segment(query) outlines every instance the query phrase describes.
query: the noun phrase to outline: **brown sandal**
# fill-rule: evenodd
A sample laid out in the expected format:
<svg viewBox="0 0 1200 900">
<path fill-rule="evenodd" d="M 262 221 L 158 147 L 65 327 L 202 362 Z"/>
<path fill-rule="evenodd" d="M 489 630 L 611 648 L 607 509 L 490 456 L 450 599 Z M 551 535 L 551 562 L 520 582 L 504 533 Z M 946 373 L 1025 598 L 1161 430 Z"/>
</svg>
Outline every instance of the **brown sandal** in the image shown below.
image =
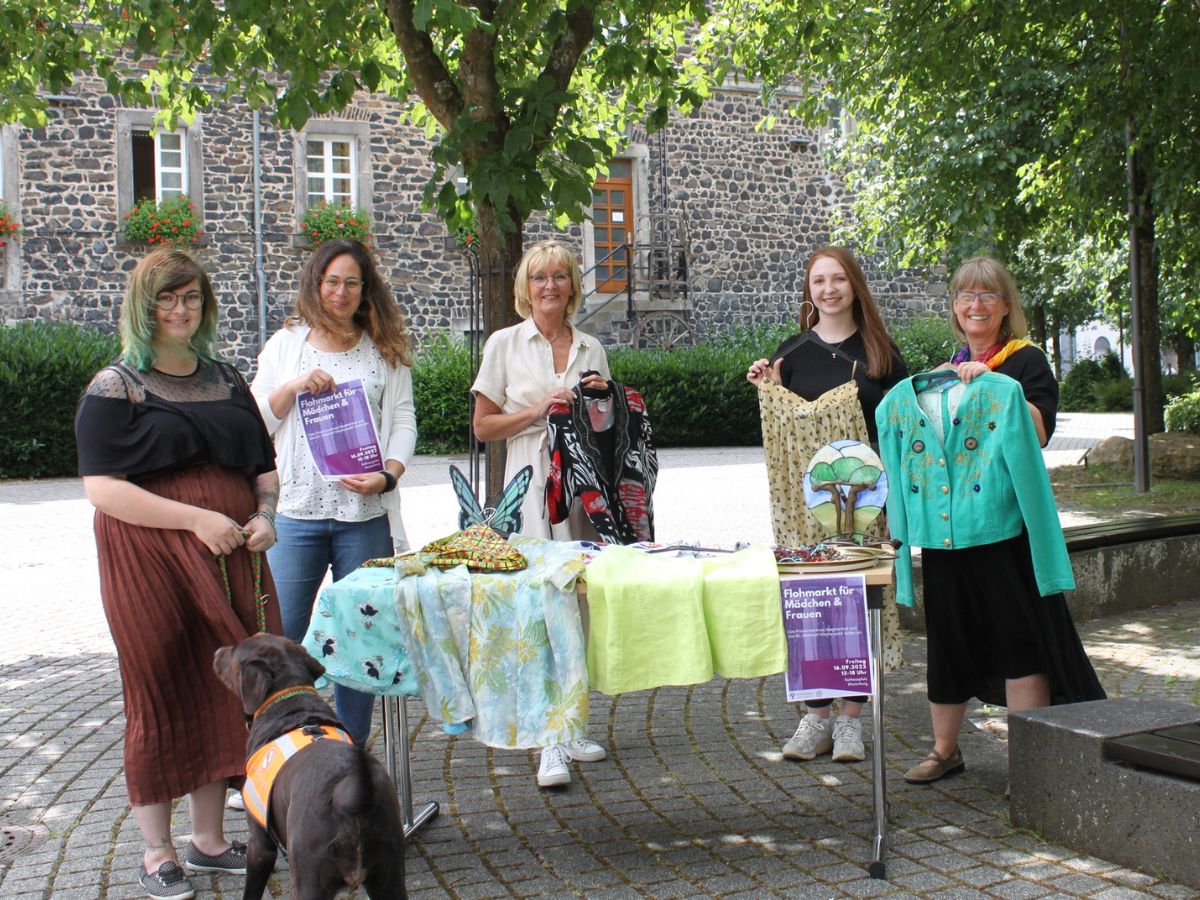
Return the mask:
<svg viewBox="0 0 1200 900">
<path fill-rule="evenodd" d="M 923 761 L 904 774 L 904 781 L 911 784 L 929 784 L 942 778 L 962 772 L 965 768 L 960 748 L 956 747 L 953 752 L 946 758 L 941 757 L 936 751 L 931 751 Z"/>
</svg>

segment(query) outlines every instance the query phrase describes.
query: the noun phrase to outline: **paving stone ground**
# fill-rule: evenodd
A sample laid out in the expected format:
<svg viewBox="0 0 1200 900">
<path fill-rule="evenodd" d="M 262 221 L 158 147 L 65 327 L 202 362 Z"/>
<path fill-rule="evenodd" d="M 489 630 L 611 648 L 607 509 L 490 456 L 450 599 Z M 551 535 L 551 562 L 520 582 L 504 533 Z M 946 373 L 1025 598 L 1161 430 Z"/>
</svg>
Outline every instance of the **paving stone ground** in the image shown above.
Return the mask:
<svg viewBox="0 0 1200 900">
<path fill-rule="evenodd" d="M 1003 791 L 1008 776 L 1002 712 L 974 707 L 961 737 L 967 772 L 929 787 L 906 786 L 899 775 L 927 752 L 931 739 L 923 679 L 924 639 L 908 637 L 905 666 L 886 681 L 884 745 L 890 820 L 886 881 L 868 878 L 872 814 L 870 764 L 783 761 L 779 751 L 798 721 L 779 677 L 707 683 L 610 697 L 591 694 L 590 732 L 610 750 L 607 762 L 574 765 L 574 783 L 563 791 L 536 788 L 537 752 L 491 750 L 466 738 L 448 737 L 415 700 L 409 705 L 415 801 L 438 800 L 442 812 L 407 845 L 408 888 L 412 897 L 789 897 L 1088 898 L 1197 897 L 1197 889 L 1077 853 L 1010 826 Z M 0 660 L 0 829 L 35 842 L 0 865 L 0 896 L 8 900 L 94 900 L 145 896 L 136 880 L 142 845 L 127 805 L 121 759 L 123 718 L 116 660 L 99 601 L 90 510 L 77 480 L 0 483 L 0 586 L 5 632 Z M 695 538 L 723 545 L 770 538 L 761 450 L 664 451 L 656 504 L 660 536 Z M 1200 706 L 1200 586 L 1192 602 L 1079 624 L 1083 640 L 1110 695 L 1162 698 Z M 405 516 L 415 543 L 453 531 L 454 510 L 445 475 L 446 458 L 420 458 L 406 476 Z M 1097 438 L 1126 429 L 1128 417 L 1079 416 L 1063 421 L 1049 463 L 1073 462 Z M 242 880 L 238 877 L 195 876 L 200 897 L 240 897 Z M 178 806 L 173 824 L 179 847 L 187 840 L 186 804 Z M 270 896 L 288 896 L 287 872 L 281 869 L 270 882 Z M 228 834 L 244 837 L 242 814 L 229 812 Z"/>
</svg>

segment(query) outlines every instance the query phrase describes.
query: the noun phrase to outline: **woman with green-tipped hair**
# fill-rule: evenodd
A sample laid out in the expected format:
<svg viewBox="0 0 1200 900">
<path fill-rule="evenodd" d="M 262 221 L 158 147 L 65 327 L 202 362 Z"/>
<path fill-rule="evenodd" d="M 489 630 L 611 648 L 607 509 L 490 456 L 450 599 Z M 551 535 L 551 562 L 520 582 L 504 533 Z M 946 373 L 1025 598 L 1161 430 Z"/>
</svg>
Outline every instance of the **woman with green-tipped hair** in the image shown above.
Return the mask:
<svg viewBox="0 0 1200 900">
<path fill-rule="evenodd" d="M 225 839 L 222 822 L 227 780 L 245 774 L 245 715 L 237 698 L 215 678 L 211 663 L 217 647 L 236 643 L 260 629 L 280 633 L 278 604 L 257 602 L 276 593 L 262 554 L 275 540 L 274 513 L 278 491 L 273 445 L 243 377 L 213 353 L 218 310 L 210 279 L 196 261 L 182 250 L 162 249 L 148 254 L 132 271 L 120 312 L 121 357 L 95 375 L 79 404 L 76 419 L 79 465 L 87 497 L 94 506 L 102 602 L 118 653 L 126 718 L 124 752 L 126 789 L 145 844 L 139 881 L 151 897 L 185 898 L 195 896 L 170 837 L 172 800 L 188 794 L 192 837 L 181 861 L 191 871 L 245 873 L 245 849 Z"/>
</svg>

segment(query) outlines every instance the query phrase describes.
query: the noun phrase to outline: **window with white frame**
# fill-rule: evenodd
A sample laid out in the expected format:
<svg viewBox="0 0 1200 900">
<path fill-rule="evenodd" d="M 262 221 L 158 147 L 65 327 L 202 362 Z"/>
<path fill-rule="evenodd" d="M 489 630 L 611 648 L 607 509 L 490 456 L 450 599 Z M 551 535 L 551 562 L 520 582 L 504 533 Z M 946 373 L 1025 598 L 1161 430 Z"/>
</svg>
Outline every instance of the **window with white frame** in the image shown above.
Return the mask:
<svg viewBox="0 0 1200 900">
<path fill-rule="evenodd" d="M 185 130 L 152 133 L 147 129 L 134 129 L 130 137 L 133 167 L 134 201 L 151 198 L 158 202 L 187 192 L 188 172 Z"/>
<path fill-rule="evenodd" d="M 353 207 L 358 205 L 356 152 L 354 139 L 349 136 L 308 135 L 305 140 L 306 150 L 306 206 L 312 206 L 322 202 Z"/>
<path fill-rule="evenodd" d="M 186 193 L 197 210 L 203 210 L 203 165 L 201 155 L 201 116 L 192 123 L 172 131 L 154 130 L 155 116 L 154 110 L 117 110 L 117 147 L 118 211 L 122 221 L 138 202 L 145 199 L 158 202 Z"/>
</svg>

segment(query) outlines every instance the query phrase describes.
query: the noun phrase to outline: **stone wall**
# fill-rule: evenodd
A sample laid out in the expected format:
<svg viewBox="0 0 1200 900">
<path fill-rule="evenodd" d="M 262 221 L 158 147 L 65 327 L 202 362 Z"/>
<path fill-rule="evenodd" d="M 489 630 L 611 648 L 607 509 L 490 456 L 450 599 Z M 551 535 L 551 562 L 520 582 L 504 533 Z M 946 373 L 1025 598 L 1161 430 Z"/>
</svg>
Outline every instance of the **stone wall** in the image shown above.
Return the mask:
<svg viewBox="0 0 1200 900">
<path fill-rule="evenodd" d="M 674 118 L 660 135 L 633 137 L 649 148 L 647 196 L 654 211 L 681 212 L 686 218 L 690 248 L 689 311 L 699 334 L 713 334 L 739 323 L 795 321 L 807 253 L 829 240 L 831 216 L 841 194 L 813 151 L 817 135 L 782 116 L 775 130 L 755 130 L 764 110 L 752 92 L 731 90 L 717 93 L 695 116 Z M 81 80 L 67 98 L 54 101 L 45 128 L 10 127 L 9 163 L 17 166 L 17 196 L 9 198 L 25 233 L 1 251 L 17 256 L 0 291 L 0 314 L 5 320 L 62 319 L 112 329 L 127 275 L 146 248 L 123 241 L 119 211 L 117 105 L 97 81 Z M 333 118 L 366 124 L 371 208 L 377 250 L 395 294 L 406 309 L 415 335 L 463 325 L 470 313 L 468 266 L 461 253 L 446 249 L 446 228 L 420 205 L 423 188 L 431 170 L 424 132 L 402 123 L 400 105 L 386 98 L 361 94 L 349 109 Z M 199 118 L 203 192 L 197 199 L 206 233 L 197 254 L 213 276 L 222 305 L 221 337 L 227 353 L 251 365 L 260 330 L 254 269 L 253 117 L 249 109 L 222 105 Z M 297 232 L 295 133 L 279 131 L 263 116 L 261 131 L 263 238 L 267 301 L 266 332 L 272 333 L 289 310 L 297 275 L 309 250 Z M 926 309 L 942 309 L 943 294 L 917 273 L 885 273 L 874 260 L 866 260 L 867 274 L 889 321 L 897 325 Z M 551 234 L 544 217 L 535 215 L 527 227 L 529 240 Z M 577 225 L 564 238 L 579 247 L 584 233 Z"/>
</svg>

